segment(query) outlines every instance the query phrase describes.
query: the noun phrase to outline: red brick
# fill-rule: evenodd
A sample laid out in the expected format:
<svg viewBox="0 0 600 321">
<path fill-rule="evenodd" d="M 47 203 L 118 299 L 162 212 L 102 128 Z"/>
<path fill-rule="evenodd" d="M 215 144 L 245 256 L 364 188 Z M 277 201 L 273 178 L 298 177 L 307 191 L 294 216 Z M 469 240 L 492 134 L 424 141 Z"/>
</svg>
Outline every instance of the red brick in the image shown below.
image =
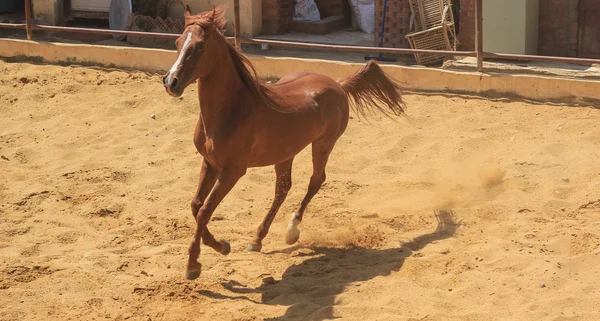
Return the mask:
<svg viewBox="0 0 600 321">
<path fill-rule="evenodd" d="M 263 19 L 262 30 L 263 34 L 281 34 L 287 31 L 291 22 L 293 13 L 292 6 L 292 0 L 262 0 L 262 21 Z"/>
<path fill-rule="evenodd" d="M 386 17 L 383 41 L 383 47 L 408 48 L 410 47 L 405 37 L 408 32 L 410 24 L 410 8 L 408 0 L 388 0 L 386 11 Z M 383 0 L 375 0 L 375 25 L 374 46 L 379 46 L 381 39 L 381 29 L 383 13 Z"/>
<path fill-rule="evenodd" d="M 459 15 L 460 19 L 459 23 L 458 38 L 460 44 L 459 49 L 466 50 L 474 50 L 475 44 L 475 4 L 474 0 L 460 0 L 460 11 Z"/>
</svg>

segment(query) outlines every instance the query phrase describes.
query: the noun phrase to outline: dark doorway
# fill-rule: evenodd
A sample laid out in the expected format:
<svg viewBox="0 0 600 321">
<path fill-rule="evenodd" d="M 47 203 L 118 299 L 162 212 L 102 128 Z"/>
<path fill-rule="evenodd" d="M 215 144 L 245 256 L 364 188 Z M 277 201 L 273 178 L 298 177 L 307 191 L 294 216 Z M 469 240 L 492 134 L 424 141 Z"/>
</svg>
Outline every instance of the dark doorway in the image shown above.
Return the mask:
<svg viewBox="0 0 600 321">
<path fill-rule="evenodd" d="M 453 15 L 455 23 L 456 32 L 458 33 L 460 29 L 460 19 L 459 15 L 460 11 L 460 0 L 451 0 L 451 3 Z"/>
<path fill-rule="evenodd" d="M 600 1 L 596 0 L 580 0 L 579 5 L 579 27 L 578 52 L 578 56 L 582 58 L 600 58 Z"/>
</svg>

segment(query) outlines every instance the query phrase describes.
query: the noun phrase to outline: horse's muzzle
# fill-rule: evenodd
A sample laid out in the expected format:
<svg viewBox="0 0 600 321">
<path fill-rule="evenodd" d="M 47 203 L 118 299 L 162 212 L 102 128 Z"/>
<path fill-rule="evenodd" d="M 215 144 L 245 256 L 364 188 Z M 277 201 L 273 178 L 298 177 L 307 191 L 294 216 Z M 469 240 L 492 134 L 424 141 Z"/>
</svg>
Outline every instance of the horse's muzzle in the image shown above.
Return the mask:
<svg viewBox="0 0 600 321">
<path fill-rule="evenodd" d="M 174 96 L 176 97 L 181 95 L 181 93 L 178 89 L 177 85 L 179 84 L 178 79 L 177 77 L 172 77 L 168 74 L 164 76 L 163 77 L 163 85 L 169 95 Z"/>
</svg>

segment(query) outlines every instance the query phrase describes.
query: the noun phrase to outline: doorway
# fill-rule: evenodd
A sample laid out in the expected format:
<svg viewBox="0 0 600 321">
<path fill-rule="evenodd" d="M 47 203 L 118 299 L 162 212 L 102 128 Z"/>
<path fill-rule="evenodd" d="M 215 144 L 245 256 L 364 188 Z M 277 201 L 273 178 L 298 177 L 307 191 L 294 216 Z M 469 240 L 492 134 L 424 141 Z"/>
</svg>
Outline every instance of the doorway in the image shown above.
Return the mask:
<svg viewBox="0 0 600 321">
<path fill-rule="evenodd" d="M 578 43 L 578 57 L 583 58 L 600 58 L 600 1 L 596 0 L 579 0 L 579 21 L 578 32 L 579 36 Z"/>
</svg>

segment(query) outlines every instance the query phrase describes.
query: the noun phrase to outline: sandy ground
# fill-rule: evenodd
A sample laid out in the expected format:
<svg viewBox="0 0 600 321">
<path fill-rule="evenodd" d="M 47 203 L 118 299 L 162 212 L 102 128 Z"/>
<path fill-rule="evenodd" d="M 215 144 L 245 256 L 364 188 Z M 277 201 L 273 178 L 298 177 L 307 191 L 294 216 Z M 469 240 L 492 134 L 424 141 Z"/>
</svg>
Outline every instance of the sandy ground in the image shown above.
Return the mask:
<svg viewBox="0 0 600 321">
<path fill-rule="evenodd" d="M 212 216 L 211 232 L 232 243 L 232 252 L 227 258 L 204 247 L 201 257 L 204 272 L 196 282 L 183 279 L 187 250 L 194 224 L 188 207 L 196 187 L 201 158 L 192 145 L 192 134 L 198 115 L 197 91 L 190 89 L 181 100 L 165 95 L 158 76 L 123 71 L 0 62 L 0 320 L 323 320 L 337 318 L 349 320 L 600 320 L 600 110 L 585 106 L 552 105 L 451 95 L 406 95 L 410 120 L 391 121 L 376 116 L 369 125 L 354 118 L 330 158 L 327 183 L 306 211 L 299 245 L 290 247 L 284 243 L 285 224 L 305 193 L 311 169 L 309 148 L 296 157 L 292 190 L 259 254 L 243 252 L 272 200 L 274 180 L 273 168 L 251 169 Z"/>
</svg>

